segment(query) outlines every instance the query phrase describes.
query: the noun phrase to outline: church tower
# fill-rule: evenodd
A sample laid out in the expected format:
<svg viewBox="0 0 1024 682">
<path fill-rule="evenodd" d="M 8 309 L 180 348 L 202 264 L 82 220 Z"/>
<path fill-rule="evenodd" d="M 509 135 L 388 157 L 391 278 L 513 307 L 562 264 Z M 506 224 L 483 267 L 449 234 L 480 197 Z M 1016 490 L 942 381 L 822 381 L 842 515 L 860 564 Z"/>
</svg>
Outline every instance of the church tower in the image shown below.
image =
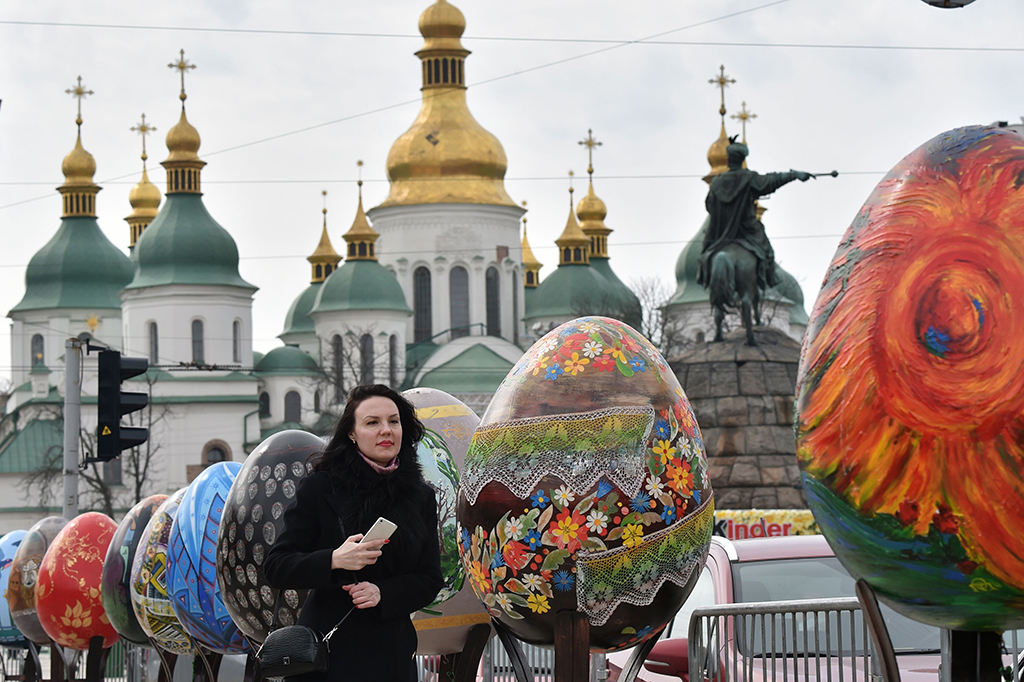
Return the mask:
<svg viewBox="0 0 1024 682">
<path fill-rule="evenodd" d="M 61 367 L 65 339 L 85 333 L 116 349 L 122 345 L 120 291 L 132 279 L 132 266 L 128 256 L 112 244 L 100 228 L 96 219 L 96 197 L 101 188 L 93 182 L 97 161 L 82 145 L 81 100 L 94 93 L 84 87 L 80 76 L 77 85 L 66 91 L 78 100 L 77 136 L 74 148 L 63 160 L 62 168 L 66 180 L 58 189 L 62 197 L 61 224 L 54 236 L 31 258 L 25 273 L 25 295 L 8 314 L 12 321 L 12 378 L 16 388 L 29 380 L 30 372 L 37 375 L 48 367 Z M 14 400 L 28 395 L 15 391 Z"/>
<path fill-rule="evenodd" d="M 425 44 L 416 54 L 420 60 L 422 103 L 420 113 L 408 131 L 395 140 L 386 162 L 390 186 L 388 197 L 368 214 L 380 237 L 377 243 L 379 262 L 395 274 L 414 313 L 406 325 L 410 343 L 444 344 L 461 338 L 485 336 L 506 341 L 508 355 L 522 333 L 523 299 L 522 263 L 518 260 L 519 218 L 525 212 L 510 197 L 502 184 L 508 164 L 501 143 L 475 120 L 467 106 L 466 93 L 468 52 L 460 41 L 466 25 L 462 12 L 444 0 L 438 0 L 420 16 L 419 29 Z"/>
<path fill-rule="evenodd" d="M 142 139 L 142 150 L 141 159 L 143 163 L 142 176 L 139 182 L 132 189 L 129 194 L 129 202 L 132 207 L 132 213 L 125 218 L 130 227 L 129 242 L 129 250 L 133 249 L 143 231 L 153 220 L 156 216 L 161 202 L 161 194 L 158 188 L 150 182 L 146 166 L 147 157 L 145 136 L 157 129 L 148 124 L 144 112 L 139 123 L 130 129 L 138 133 Z"/>
</svg>

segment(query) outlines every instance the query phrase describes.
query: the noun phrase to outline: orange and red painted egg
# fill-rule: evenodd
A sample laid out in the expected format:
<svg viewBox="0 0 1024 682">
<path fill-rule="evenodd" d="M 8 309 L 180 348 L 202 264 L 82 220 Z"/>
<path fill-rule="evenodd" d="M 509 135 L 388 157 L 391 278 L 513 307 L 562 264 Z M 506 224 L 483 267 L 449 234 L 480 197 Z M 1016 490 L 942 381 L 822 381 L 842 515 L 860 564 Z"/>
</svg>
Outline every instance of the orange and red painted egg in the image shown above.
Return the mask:
<svg viewBox="0 0 1024 682">
<path fill-rule="evenodd" d="M 1024 248 L 1024 137 L 1009 130 L 975 125 L 941 134 L 909 154 L 879 183 L 845 235 L 833 259 L 814 308 L 802 351 L 797 400 L 798 453 L 808 501 L 822 530 L 849 571 L 872 585 L 882 600 L 900 612 L 932 625 L 964 630 L 1000 630 L 1024 627 L 1024 542 L 1019 523 L 1024 516 Z"/>
<path fill-rule="evenodd" d="M 72 519 L 60 532 L 48 548 L 39 569 L 36 593 L 36 607 L 40 622 L 47 635 L 60 646 L 81 650 L 88 649 L 92 637 L 103 637 L 103 648 L 111 647 L 120 638 L 104 611 L 101 596 L 101 580 L 105 555 L 117 529 L 117 524 L 106 515 L 96 512 L 89 512 Z"/>
<path fill-rule="evenodd" d="M 648 340 L 625 324 L 608 318 L 588 317 L 566 322 L 536 342 L 500 385 L 471 441 L 460 484 L 458 509 L 460 554 L 473 590 L 491 614 L 523 641 L 541 645 L 553 643 L 555 614 L 566 609 L 587 615 L 592 650 L 610 650 L 628 647 L 655 635 L 673 616 L 692 589 L 707 554 L 713 523 L 713 502 L 703 441 L 689 403 L 667 362 Z"/>
</svg>

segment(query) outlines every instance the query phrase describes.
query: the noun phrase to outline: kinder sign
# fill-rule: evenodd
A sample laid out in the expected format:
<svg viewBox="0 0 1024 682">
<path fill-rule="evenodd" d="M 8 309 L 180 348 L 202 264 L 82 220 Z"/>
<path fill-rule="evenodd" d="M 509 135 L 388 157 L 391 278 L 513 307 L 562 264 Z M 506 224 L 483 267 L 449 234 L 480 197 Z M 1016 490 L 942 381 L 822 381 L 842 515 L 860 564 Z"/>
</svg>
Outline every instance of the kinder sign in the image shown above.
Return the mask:
<svg viewBox="0 0 1024 682">
<path fill-rule="evenodd" d="M 791 535 L 806 535 L 821 534 L 810 510 L 755 510 L 716 510 L 715 517 L 714 534 L 725 537 L 731 540 L 764 537 L 779 537 Z"/>
</svg>

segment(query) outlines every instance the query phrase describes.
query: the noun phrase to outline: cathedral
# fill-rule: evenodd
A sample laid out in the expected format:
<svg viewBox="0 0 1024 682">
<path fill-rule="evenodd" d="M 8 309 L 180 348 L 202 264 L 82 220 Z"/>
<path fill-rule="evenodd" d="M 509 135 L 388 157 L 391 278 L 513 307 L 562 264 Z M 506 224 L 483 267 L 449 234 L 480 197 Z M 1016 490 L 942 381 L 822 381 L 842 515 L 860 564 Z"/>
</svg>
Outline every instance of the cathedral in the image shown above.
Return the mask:
<svg viewBox="0 0 1024 682">
<path fill-rule="evenodd" d="M 126 509 L 138 495 L 175 491 L 218 460 L 241 460 L 269 435 L 289 428 L 328 434 L 353 385 L 382 382 L 396 388 L 431 387 L 450 392 L 481 414 L 502 379 L 534 340 L 562 322 L 587 314 L 608 315 L 639 328 L 644 314 L 638 296 L 614 273 L 609 259 L 607 206 L 596 194 L 591 157 L 586 194 L 575 203 L 571 188 L 565 228 L 557 240 L 558 262 L 544 279 L 526 235 L 526 211 L 504 189 L 507 158 L 499 140 L 474 119 L 467 105 L 463 14 L 445 0 L 437 0 L 419 18 L 422 107 L 411 127 L 394 141 L 386 159 L 390 190 L 383 202 L 364 211 L 361 189 L 350 228 L 332 241 L 326 217 L 309 261 L 310 283 L 281 314 L 281 345 L 263 355 L 252 350 L 252 301 L 257 288 L 274 282 L 248 282 L 239 275 L 237 241 L 203 205 L 201 137 L 186 115 L 185 74 L 192 68 L 183 52 L 173 66 L 181 73 L 180 118 L 166 136 L 165 193 L 149 180 L 144 142 L 141 180 L 130 190 L 129 252 L 113 245 L 96 224 L 96 161 L 84 146 L 80 83 L 77 139 L 63 162 L 63 209 L 59 229 L 26 266 L 24 296 L 11 311 L 13 388 L 0 424 L 0 532 L 25 527 L 60 508 L 65 340 L 72 336 L 149 360 L 149 370 L 124 387 L 150 394 L 149 405 L 130 420 L 151 430 L 149 441 L 115 461 L 83 468 L 82 508 Z M 676 292 L 663 310 L 665 325 L 676 331 L 669 354 L 704 340 L 711 317 L 707 294 L 694 281 L 702 232 L 679 254 Z M 779 268 L 784 282 L 769 293 L 776 309 L 769 322 L 798 339 L 807 320 L 799 285 Z M 82 402 L 83 457 L 92 454 L 96 416 L 96 353 L 83 359 Z M 724 105 L 722 132 L 709 151 L 710 177 L 725 170 Z M 584 142 L 591 152 L 596 141 L 590 134 Z M 134 130 L 149 132 L 144 119 Z"/>
</svg>

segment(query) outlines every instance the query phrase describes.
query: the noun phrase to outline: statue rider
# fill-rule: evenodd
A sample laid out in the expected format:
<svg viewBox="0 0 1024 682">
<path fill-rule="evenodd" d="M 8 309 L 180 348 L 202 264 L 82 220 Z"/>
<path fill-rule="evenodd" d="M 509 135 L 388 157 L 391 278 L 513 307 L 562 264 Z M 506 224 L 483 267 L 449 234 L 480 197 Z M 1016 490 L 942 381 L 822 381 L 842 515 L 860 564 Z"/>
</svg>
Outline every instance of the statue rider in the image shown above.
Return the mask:
<svg viewBox="0 0 1024 682">
<path fill-rule="evenodd" d="M 721 249 L 731 243 L 740 244 L 757 258 L 757 287 L 762 291 L 779 283 L 775 270 L 774 251 L 766 235 L 764 227 L 756 215 L 755 201 L 794 180 L 806 181 L 812 177 L 808 172 L 794 171 L 762 174 L 743 168 L 743 163 L 749 152 L 748 147 L 732 137 L 726 151 L 729 170 L 712 179 L 706 201 L 706 207 L 710 218 L 709 227 L 705 235 L 697 273 L 697 282 L 706 288 L 710 285 L 711 259 Z"/>
</svg>

